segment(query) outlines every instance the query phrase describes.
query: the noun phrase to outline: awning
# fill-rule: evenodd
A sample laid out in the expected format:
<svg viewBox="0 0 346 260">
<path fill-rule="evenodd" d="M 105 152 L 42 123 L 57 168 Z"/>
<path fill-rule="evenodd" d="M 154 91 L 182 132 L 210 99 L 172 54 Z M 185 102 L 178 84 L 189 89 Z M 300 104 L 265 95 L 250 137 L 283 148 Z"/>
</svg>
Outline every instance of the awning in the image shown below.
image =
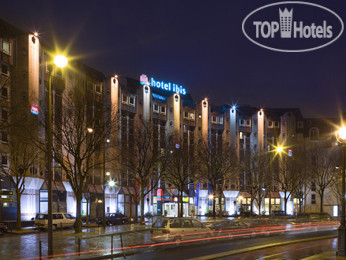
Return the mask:
<svg viewBox="0 0 346 260">
<path fill-rule="evenodd" d="M 208 190 L 200 190 L 199 193 L 199 197 L 202 197 L 200 198 L 204 197 L 208 197 Z"/>
<path fill-rule="evenodd" d="M 94 185 L 95 187 L 96 193 L 103 194 L 103 190 L 101 185 Z"/>
<path fill-rule="evenodd" d="M 268 195 L 267 193 L 266 198 L 281 198 L 279 192 L 268 192 Z"/>
<path fill-rule="evenodd" d="M 223 191 L 225 197 L 228 198 L 236 198 L 238 196 L 239 192 L 240 191 L 232 191 L 226 190 L 228 191 Z"/>
<path fill-rule="evenodd" d="M 69 182 L 66 182 L 64 181 L 62 182 L 64 186 L 66 191 L 69 192 L 73 192 L 73 190 Z"/>
<path fill-rule="evenodd" d="M 62 182 L 56 181 L 55 180 L 55 184 L 58 191 L 66 191 L 66 190 Z"/>
<path fill-rule="evenodd" d="M 251 194 L 249 194 L 249 193 L 244 191 L 240 191 L 238 195 L 238 197 L 241 196 L 245 198 L 251 198 Z"/>
<path fill-rule="evenodd" d="M 45 180 L 42 185 L 40 189 L 41 190 L 48 190 L 48 182 L 49 181 Z M 52 181 L 52 191 L 58 191 L 58 190 L 56 186 L 54 181 Z"/>
<path fill-rule="evenodd" d="M 42 185 L 44 181 L 44 179 L 31 177 L 26 177 L 25 180 L 25 189 L 28 190 L 36 190 L 40 189 L 40 188 Z"/>
</svg>

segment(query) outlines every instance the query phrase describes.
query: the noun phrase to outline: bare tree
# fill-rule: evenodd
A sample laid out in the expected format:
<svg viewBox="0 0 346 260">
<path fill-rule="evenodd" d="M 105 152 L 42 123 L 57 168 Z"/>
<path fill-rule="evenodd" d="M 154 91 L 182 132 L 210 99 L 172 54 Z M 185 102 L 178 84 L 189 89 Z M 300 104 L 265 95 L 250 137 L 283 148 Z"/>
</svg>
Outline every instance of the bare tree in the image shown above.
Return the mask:
<svg viewBox="0 0 346 260">
<path fill-rule="evenodd" d="M 257 201 L 259 213 L 259 216 L 261 213 L 261 206 L 264 198 L 269 189 L 270 183 L 270 176 L 269 178 L 270 173 L 268 168 L 269 162 L 269 155 L 264 153 L 252 153 L 249 151 L 241 162 L 240 167 L 242 172 L 246 175 L 246 179 L 245 190 L 250 194 L 251 198 L 251 213 L 253 213 L 254 202 Z"/>
<path fill-rule="evenodd" d="M 222 200 L 224 188 L 224 184 L 226 179 L 230 179 L 233 175 L 235 167 L 236 157 L 231 152 L 230 147 L 226 146 L 211 146 L 203 142 L 199 144 L 197 155 L 199 173 L 198 178 L 202 180 L 206 180 L 211 186 L 213 191 L 213 217 L 216 218 L 216 200 L 217 194 L 219 197 L 219 216 L 222 217 Z"/>
<path fill-rule="evenodd" d="M 73 190 L 76 200 L 76 218 L 75 233 L 81 232 L 82 224 L 81 217 L 81 203 L 87 182 L 92 179 L 92 172 L 99 170 L 98 176 L 101 176 L 102 169 L 106 162 L 113 161 L 117 158 L 115 153 L 106 158 L 103 152 L 105 148 L 105 140 L 109 135 L 117 120 L 116 115 L 112 115 L 105 123 L 105 117 L 103 114 L 102 103 L 95 104 L 94 97 L 88 95 L 86 88 L 83 84 L 77 82 L 76 85 L 65 90 L 60 97 L 61 99 L 60 104 L 56 104 L 55 118 L 53 126 L 53 157 L 56 163 L 60 164 L 63 171 Z M 52 151 L 47 151 L 46 141 L 40 139 L 36 141 L 40 148 L 47 153 Z M 47 128 L 46 122 L 42 122 L 43 125 Z M 59 96 L 56 96 L 56 100 L 59 100 Z"/>
<path fill-rule="evenodd" d="M 286 215 L 287 213 L 287 204 L 289 200 L 300 188 L 303 182 L 302 178 L 305 178 L 304 173 L 304 161 L 302 160 L 303 156 L 298 153 L 294 153 L 294 156 L 288 156 L 285 154 L 279 154 L 279 161 L 277 169 L 277 174 L 274 175 L 274 181 L 279 184 L 279 188 L 284 194 L 284 209 Z"/>
<path fill-rule="evenodd" d="M 182 143 L 179 148 L 175 147 L 172 145 L 169 146 L 170 149 L 167 149 L 166 158 L 168 159 L 167 166 L 164 177 L 165 182 L 173 185 L 178 191 L 178 217 L 182 217 L 184 212 L 183 211 L 183 193 L 187 188 L 187 186 L 193 182 L 195 174 L 196 164 L 195 156 L 192 150 L 190 150 L 188 144 Z"/>
<path fill-rule="evenodd" d="M 3 175 L 7 176 L 15 189 L 16 194 L 17 206 L 17 214 L 16 229 L 19 230 L 21 229 L 21 197 L 25 189 L 25 183 L 26 177 L 30 174 L 29 172 L 30 168 L 37 165 L 39 156 L 39 151 L 27 137 L 25 134 L 25 131 L 18 124 L 17 127 L 12 126 L 12 127 L 7 129 L 8 136 L 6 153 L 10 154 L 8 164 L 1 164 L 1 168 Z"/>
<path fill-rule="evenodd" d="M 338 165 L 338 161 L 337 150 L 332 147 L 326 147 L 323 145 L 319 145 L 309 150 L 309 166 L 311 173 L 312 181 L 316 187 L 316 191 L 320 197 L 320 212 L 323 212 L 323 205 L 325 190 L 333 186 L 335 180 L 338 175 L 338 171 L 336 167 Z"/>
<path fill-rule="evenodd" d="M 136 205 L 140 204 L 141 218 L 142 222 L 144 219 L 144 213 L 145 197 L 153 190 L 157 187 L 160 179 L 160 175 L 164 170 L 166 163 L 164 154 L 154 145 L 153 126 L 151 122 L 147 122 L 139 120 L 135 123 L 133 147 L 130 147 L 131 151 L 128 152 L 128 157 L 124 164 L 130 171 L 131 176 L 134 180 L 135 186 L 134 196 Z M 138 214 L 136 209 L 136 219 Z"/>
</svg>

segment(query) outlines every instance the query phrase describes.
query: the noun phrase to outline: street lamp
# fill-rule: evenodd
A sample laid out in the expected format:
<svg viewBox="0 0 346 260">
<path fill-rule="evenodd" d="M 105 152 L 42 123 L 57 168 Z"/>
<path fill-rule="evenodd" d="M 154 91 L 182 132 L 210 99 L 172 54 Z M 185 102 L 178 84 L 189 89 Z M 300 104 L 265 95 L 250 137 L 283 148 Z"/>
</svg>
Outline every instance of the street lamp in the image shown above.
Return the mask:
<svg viewBox="0 0 346 260">
<path fill-rule="evenodd" d="M 337 255 L 342 256 L 346 256 L 346 249 L 345 218 L 345 184 L 346 154 L 346 127 L 342 126 L 336 133 L 336 138 L 342 147 L 343 164 L 342 171 L 342 194 L 341 198 L 342 210 L 341 215 L 340 226 L 338 229 L 338 248 Z"/>
<path fill-rule="evenodd" d="M 48 255 L 52 255 L 53 251 L 52 220 L 52 85 L 52 69 L 49 70 L 48 87 L 48 128 L 47 153 L 48 165 L 47 163 L 48 169 Z M 65 67 L 67 64 L 67 58 L 61 55 L 57 55 L 54 59 L 53 69 L 54 68 L 54 64 L 61 68 Z"/>
</svg>

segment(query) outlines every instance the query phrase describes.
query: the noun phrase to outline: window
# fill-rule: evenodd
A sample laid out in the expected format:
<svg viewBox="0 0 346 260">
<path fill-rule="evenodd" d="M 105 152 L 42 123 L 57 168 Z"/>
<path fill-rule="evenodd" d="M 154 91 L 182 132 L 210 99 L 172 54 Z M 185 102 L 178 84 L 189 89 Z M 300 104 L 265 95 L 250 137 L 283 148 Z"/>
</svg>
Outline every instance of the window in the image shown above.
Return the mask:
<svg viewBox="0 0 346 260">
<path fill-rule="evenodd" d="M 134 96 L 130 96 L 129 99 L 129 105 L 130 105 L 134 106 L 135 104 L 135 97 Z"/>
<path fill-rule="evenodd" d="M 2 121 L 7 122 L 8 120 L 8 111 L 4 109 L 2 109 Z"/>
<path fill-rule="evenodd" d="M 153 107 L 153 111 L 157 113 L 159 113 L 159 106 L 156 104 L 154 104 Z"/>
<path fill-rule="evenodd" d="M 1 90 L 1 96 L 5 99 L 9 98 L 8 97 L 8 88 L 5 86 L 3 86 Z"/>
<path fill-rule="evenodd" d="M 273 127 L 273 122 L 272 121 L 268 121 L 268 127 L 271 128 Z"/>
<path fill-rule="evenodd" d="M 6 166 L 4 167 L 8 166 L 8 156 L 6 155 L 2 155 L 1 158 L 1 164 L 3 167 Z"/>
<path fill-rule="evenodd" d="M 1 141 L 7 143 L 8 141 L 8 136 L 6 132 L 2 132 L 1 135 Z"/>
<path fill-rule="evenodd" d="M 311 204 L 316 204 L 316 195 L 315 194 L 311 194 Z"/>
<path fill-rule="evenodd" d="M 166 109 L 165 106 L 161 106 L 161 113 L 164 114 L 166 113 Z"/>
<path fill-rule="evenodd" d="M 298 133 L 297 135 L 297 139 L 300 143 L 303 139 L 303 134 L 302 133 Z"/>
<path fill-rule="evenodd" d="M 251 121 L 250 120 L 246 120 L 246 126 L 250 126 L 251 125 Z"/>
<path fill-rule="evenodd" d="M 311 185 L 311 191 L 315 191 L 314 192 L 316 191 L 316 186 L 314 182 L 312 182 Z"/>
<path fill-rule="evenodd" d="M 190 113 L 190 119 L 193 120 L 195 119 L 195 114 L 194 113 Z"/>
<path fill-rule="evenodd" d="M 127 104 L 128 102 L 128 96 L 124 94 L 122 96 L 122 103 Z"/>
<path fill-rule="evenodd" d="M 239 136 L 241 140 L 245 138 L 244 137 L 243 132 L 239 132 Z"/>
<path fill-rule="evenodd" d="M 219 117 L 219 124 L 223 124 L 223 117 Z"/>
<path fill-rule="evenodd" d="M 217 122 L 217 117 L 216 116 L 212 116 L 212 122 L 215 123 Z"/>
<path fill-rule="evenodd" d="M 2 40 L 2 51 L 7 54 L 10 55 L 10 42 L 6 41 L 7 40 Z"/>
<path fill-rule="evenodd" d="M 188 118 L 188 112 L 186 111 L 184 111 L 184 118 Z"/>
<path fill-rule="evenodd" d="M 101 86 L 99 85 L 95 85 L 95 92 L 100 94 L 101 92 Z"/>
<path fill-rule="evenodd" d="M 245 124 L 245 122 L 242 118 L 239 123 L 240 126 L 244 126 Z"/>
<path fill-rule="evenodd" d="M 9 72 L 8 65 L 3 63 L 1 65 L 1 74 L 7 76 L 9 75 Z"/>
<path fill-rule="evenodd" d="M 317 141 L 319 138 L 319 132 L 317 128 L 311 128 L 310 131 L 309 136 L 311 141 Z"/>
<path fill-rule="evenodd" d="M 276 121 L 275 120 L 274 125 L 275 128 L 279 128 L 279 123 L 280 122 Z"/>
<path fill-rule="evenodd" d="M 299 128 L 303 128 L 303 122 L 302 121 L 298 121 L 297 124 L 298 129 Z"/>
</svg>

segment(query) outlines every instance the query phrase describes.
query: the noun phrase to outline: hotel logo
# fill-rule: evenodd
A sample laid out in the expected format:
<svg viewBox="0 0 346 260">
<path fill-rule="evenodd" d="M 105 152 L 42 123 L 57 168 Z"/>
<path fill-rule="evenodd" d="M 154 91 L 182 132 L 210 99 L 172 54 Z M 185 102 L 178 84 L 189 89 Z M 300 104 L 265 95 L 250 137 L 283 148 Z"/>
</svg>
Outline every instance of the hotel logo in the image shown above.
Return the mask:
<svg viewBox="0 0 346 260">
<path fill-rule="evenodd" d="M 315 50 L 329 45 L 338 39 L 344 31 L 344 25 L 342 19 L 333 11 L 323 6 L 307 2 L 289 1 L 270 4 L 263 6 L 253 11 L 244 18 L 242 25 L 242 29 L 245 36 L 252 42 L 261 47 L 275 51 L 288 52 L 302 52 Z"/>
</svg>

